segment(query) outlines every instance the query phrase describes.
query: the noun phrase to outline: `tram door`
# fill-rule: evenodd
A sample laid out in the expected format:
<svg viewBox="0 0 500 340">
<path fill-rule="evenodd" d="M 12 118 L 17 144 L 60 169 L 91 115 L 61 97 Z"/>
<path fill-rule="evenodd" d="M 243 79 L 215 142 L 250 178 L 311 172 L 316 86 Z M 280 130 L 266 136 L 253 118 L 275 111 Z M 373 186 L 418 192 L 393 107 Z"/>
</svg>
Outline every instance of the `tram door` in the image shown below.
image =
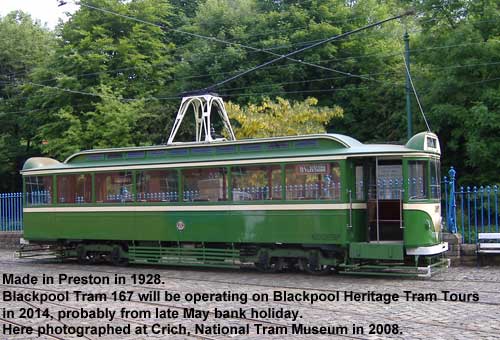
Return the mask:
<svg viewBox="0 0 500 340">
<path fill-rule="evenodd" d="M 367 180 L 368 184 L 367 214 L 369 239 L 370 242 L 385 241 L 403 241 L 403 180 L 402 159 L 376 158 L 368 162 Z"/>
</svg>

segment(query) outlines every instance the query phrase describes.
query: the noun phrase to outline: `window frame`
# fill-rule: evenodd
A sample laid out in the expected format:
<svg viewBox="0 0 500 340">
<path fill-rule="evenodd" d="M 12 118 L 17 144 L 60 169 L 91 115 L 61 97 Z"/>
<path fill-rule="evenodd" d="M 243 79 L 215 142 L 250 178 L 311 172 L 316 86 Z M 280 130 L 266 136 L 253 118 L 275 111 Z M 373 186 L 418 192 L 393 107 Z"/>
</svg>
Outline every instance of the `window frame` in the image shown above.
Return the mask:
<svg viewBox="0 0 500 340">
<path fill-rule="evenodd" d="M 160 204 L 161 205 L 175 203 L 182 202 L 182 197 L 180 187 L 181 189 L 182 176 L 179 168 L 169 168 L 151 169 L 145 168 L 147 169 L 142 169 L 134 170 L 134 193 L 135 203 L 145 205 L 151 204 L 152 205 L 156 205 Z M 177 185 L 177 201 L 142 201 L 138 200 L 139 186 L 138 188 L 139 182 L 139 173 L 144 172 L 159 172 L 164 171 L 168 172 L 175 173 L 176 177 Z"/>
<path fill-rule="evenodd" d="M 114 205 L 132 205 L 138 203 L 136 199 L 136 182 L 135 178 L 136 174 L 136 170 L 123 169 L 121 170 L 115 170 L 103 171 L 93 172 L 92 181 L 93 195 L 93 199 L 92 203 L 99 205 L 107 205 L 105 206 Z M 113 173 L 119 173 L 122 172 L 131 172 L 131 186 L 132 200 L 123 202 L 104 202 L 106 201 L 98 202 L 97 199 L 97 175 Z"/>
<path fill-rule="evenodd" d="M 438 157 L 431 157 L 428 162 L 429 172 L 429 179 L 428 183 L 429 187 L 429 200 L 436 201 L 440 202 L 442 198 L 441 177 L 441 159 Z M 431 169 L 431 163 L 433 162 L 437 162 L 438 166 L 436 168 L 436 184 L 432 186 L 431 179 L 432 174 Z M 437 188 L 437 193 L 438 197 L 432 197 L 432 190 L 433 186 Z"/>
<path fill-rule="evenodd" d="M 283 182 L 284 176 L 283 163 L 262 163 L 256 164 L 242 164 L 232 165 L 228 166 L 230 175 L 229 190 L 231 194 L 231 202 L 236 204 L 256 202 L 265 203 L 278 202 L 282 202 L 285 200 L 283 194 L 284 196 L 284 191 Z M 280 178 L 279 181 L 279 185 L 281 186 L 280 195 L 281 197 L 278 199 L 270 199 L 248 200 L 233 200 L 233 168 L 241 168 L 248 167 L 246 168 L 257 167 L 268 167 L 266 166 L 272 167 L 276 167 L 279 171 Z"/>
<path fill-rule="evenodd" d="M 214 205 L 221 204 L 227 204 L 232 202 L 229 195 L 230 189 L 229 191 L 230 185 L 229 181 L 230 179 L 230 168 L 229 164 L 224 166 L 202 166 L 174 168 L 172 169 L 177 169 L 180 181 L 179 185 L 179 191 L 178 195 L 179 199 L 179 203 L 187 204 L 189 205 L 193 205 L 193 203 L 203 205 L 210 204 Z M 189 170 L 206 169 L 213 169 L 215 168 L 220 169 L 224 169 L 226 176 L 225 192 L 226 200 L 209 201 L 192 201 L 184 200 L 184 176 L 183 171 Z"/>
<path fill-rule="evenodd" d="M 346 201 L 347 194 L 344 190 L 346 186 L 345 179 L 345 168 L 346 164 L 345 160 L 338 160 L 317 161 L 313 160 L 306 160 L 294 162 L 287 162 L 283 163 L 282 170 L 282 193 L 283 201 L 288 202 L 295 203 L 299 202 L 303 203 L 312 202 L 318 203 L 327 202 L 333 202 L 338 203 Z M 336 164 L 339 170 L 339 182 L 340 186 L 338 198 L 332 199 L 302 199 L 304 200 L 296 199 L 287 199 L 286 192 L 287 178 L 286 167 L 290 165 L 307 164 L 332 164 L 332 162 Z"/>
<path fill-rule="evenodd" d="M 426 202 L 430 201 L 430 180 L 429 176 L 430 162 L 430 156 L 428 157 L 413 157 L 405 158 L 404 161 L 403 177 L 404 179 L 405 201 L 415 203 L 422 202 Z M 410 162 L 416 162 L 414 161 L 421 162 L 425 162 L 424 167 L 425 177 L 426 181 L 425 185 L 426 193 L 426 198 L 411 198 L 410 193 L 410 182 L 409 184 L 410 176 Z"/>
<path fill-rule="evenodd" d="M 34 207 L 53 206 L 57 205 L 56 194 L 57 196 L 56 190 L 57 192 L 56 176 L 51 174 L 34 174 L 32 175 L 23 176 L 23 199 L 25 207 Z M 28 187 L 27 178 L 30 177 L 47 177 L 51 179 L 50 188 L 50 203 L 44 204 L 30 204 L 27 197 L 28 193 Z"/>
<path fill-rule="evenodd" d="M 86 205 L 94 203 L 94 184 L 93 173 L 85 172 L 77 172 L 73 173 L 63 173 L 57 174 L 53 177 L 55 177 L 54 181 L 55 185 L 55 201 L 56 205 L 65 206 L 82 205 Z M 59 184 L 58 182 L 60 177 L 69 176 L 78 176 L 81 175 L 85 175 L 83 176 L 89 175 L 90 177 L 90 200 L 89 202 L 77 203 L 65 203 L 59 202 Z"/>
</svg>

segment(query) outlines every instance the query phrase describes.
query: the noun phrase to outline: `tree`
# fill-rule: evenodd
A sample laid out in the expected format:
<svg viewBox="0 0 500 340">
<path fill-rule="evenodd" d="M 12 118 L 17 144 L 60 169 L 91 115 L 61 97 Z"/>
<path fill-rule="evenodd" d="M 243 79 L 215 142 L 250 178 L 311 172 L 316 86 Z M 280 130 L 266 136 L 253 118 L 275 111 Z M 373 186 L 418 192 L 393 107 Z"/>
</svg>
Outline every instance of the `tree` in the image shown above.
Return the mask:
<svg viewBox="0 0 500 340">
<path fill-rule="evenodd" d="M 34 137 L 37 143 L 47 143 L 42 149 L 47 156 L 59 158 L 67 156 L 70 151 L 104 146 L 113 147 L 161 142 L 166 125 L 170 122 L 172 109 L 168 102 L 161 102 L 155 98 L 165 96 L 165 85 L 171 76 L 173 42 L 170 36 L 161 27 L 128 19 L 118 15 L 129 16 L 160 25 L 169 26 L 168 17 L 172 15 L 170 6 L 167 1 L 140 0 L 129 1 L 107 0 L 103 1 L 85 0 L 69 21 L 58 28 L 59 43 L 53 57 L 44 65 L 33 72 L 34 85 L 24 87 L 25 95 L 30 96 L 29 106 L 44 109 L 32 115 L 32 121 L 41 128 Z M 119 14 L 115 15 L 86 7 L 83 3 Z M 118 136 L 118 131 L 124 132 L 126 136 Z"/>
<path fill-rule="evenodd" d="M 94 148 L 105 148 L 121 146 L 130 146 L 144 144 L 152 144 L 151 140 L 139 133 L 138 127 L 143 120 L 151 118 L 151 114 L 147 113 L 144 100 L 124 102 L 120 95 L 112 92 L 110 88 L 103 85 L 99 90 L 103 99 L 95 105 L 95 110 L 80 113 L 79 119 L 70 108 L 64 108 L 59 110 L 54 121 L 43 126 L 39 131 L 42 136 L 55 136 L 42 145 L 42 151 L 60 159 L 64 159 L 83 148 L 87 149 Z"/>
<path fill-rule="evenodd" d="M 19 171 L 25 158 L 38 152 L 37 148 L 33 149 L 33 144 L 31 138 L 36 132 L 37 127 L 30 124 L 30 115 L 25 105 L 29 99 L 19 92 L 19 87 L 30 80 L 30 72 L 46 58 L 52 54 L 56 44 L 54 35 L 46 28 L 41 26 L 39 22 L 34 22 L 28 14 L 18 11 L 0 18 L 0 179 L 0 191 L 9 191 L 18 190 L 20 183 Z"/>
<path fill-rule="evenodd" d="M 500 72 L 498 68 L 498 56 L 500 52 L 498 21 L 500 20 L 500 3 L 491 0 L 477 1 L 458 1 L 448 5 L 443 1 L 422 2 L 423 8 L 433 20 L 423 25 L 424 31 L 418 36 L 414 47 L 418 52 L 413 69 L 416 87 L 422 89 L 421 98 L 428 115 L 431 127 L 440 137 L 443 148 L 443 157 L 445 168 L 454 165 L 463 184 L 482 182 L 498 181 L 498 144 L 494 138 L 500 133 L 499 119 L 500 109 L 498 98 Z"/>
<path fill-rule="evenodd" d="M 227 105 L 227 109 L 230 119 L 234 120 L 239 124 L 235 128 L 235 134 L 237 138 L 249 138 L 298 135 L 307 134 L 322 133 L 326 132 L 325 127 L 332 118 L 339 118 L 343 116 L 343 111 L 340 107 L 336 106 L 332 108 L 316 107 L 318 103 L 317 99 L 310 97 L 301 102 L 291 102 L 282 98 L 277 97 L 276 101 L 272 101 L 268 98 L 264 98 L 260 105 L 251 104 L 243 108 L 236 104 L 229 102 Z"/>
</svg>

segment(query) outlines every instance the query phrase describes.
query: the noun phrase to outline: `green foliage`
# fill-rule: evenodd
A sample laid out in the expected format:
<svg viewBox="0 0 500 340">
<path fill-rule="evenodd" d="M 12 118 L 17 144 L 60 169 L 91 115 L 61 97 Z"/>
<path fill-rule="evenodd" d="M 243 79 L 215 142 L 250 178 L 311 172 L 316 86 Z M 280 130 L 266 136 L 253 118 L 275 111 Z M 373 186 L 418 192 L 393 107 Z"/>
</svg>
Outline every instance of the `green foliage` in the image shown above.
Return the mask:
<svg viewBox="0 0 500 340">
<path fill-rule="evenodd" d="M 471 113 L 465 123 L 466 132 L 465 133 L 467 157 L 467 165 L 472 167 L 481 169 L 471 181 L 477 181 L 478 176 L 481 183 L 486 183 L 492 180 L 498 183 L 498 169 L 500 169 L 500 140 L 499 136 L 500 128 L 500 95 L 498 90 L 490 90 L 486 92 L 482 97 L 482 101 L 473 106 L 470 111 Z"/>
<path fill-rule="evenodd" d="M 500 53 L 500 31 L 497 26 L 500 21 L 500 5 L 497 1 L 486 0 L 482 1 L 463 1 L 447 2 L 441 1 L 423 2 L 424 9 L 428 6 L 427 18 L 433 18 L 424 26 L 424 31 L 417 36 L 415 49 L 420 50 L 415 57 L 416 63 L 413 67 L 417 87 L 421 89 L 422 100 L 428 112 L 431 126 L 440 137 L 443 145 L 443 162 L 446 167 L 454 165 L 463 184 L 481 183 L 498 181 L 498 139 L 500 128 L 498 124 L 500 112 L 498 101 L 500 70 L 498 66 L 498 57 Z M 417 126 L 423 129 L 421 119 Z"/>
<path fill-rule="evenodd" d="M 63 159 L 76 152 L 83 149 L 116 147 L 117 146 L 131 146 L 146 143 L 153 143 L 137 130 L 142 120 L 151 118 L 151 114 L 146 113 L 145 103 L 143 100 L 124 102 L 120 96 L 112 92 L 110 88 L 103 86 L 100 90 L 102 100 L 96 104 L 94 111 L 83 112 L 77 117 L 70 107 L 59 110 L 56 115 L 57 119 L 50 123 L 44 125 L 40 131 L 41 137 L 52 136 L 45 140 L 42 146 L 42 151 L 47 154 L 53 155 L 57 158 Z"/>
<path fill-rule="evenodd" d="M 29 113 L 25 111 L 27 99 L 20 93 L 18 85 L 30 80 L 30 72 L 48 56 L 52 54 L 55 46 L 54 35 L 38 23 L 34 22 L 29 15 L 22 12 L 13 12 L 5 17 L 0 17 L 0 179 L 0 192 L 11 191 L 19 188 L 20 182 L 19 170 L 26 157 L 40 152 L 32 149 L 31 134 L 36 128 L 30 125 Z"/>
<path fill-rule="evenodd" d="M 342 117 L 343 111 L 340 107 L 336 106 L 331 108 L 317 107 L 318 102 L 316 98 L 310 97 L 301 102 L 291 102 L 283 98 L 277 97 L 275 102 L 265 97 L 260 105 L 253 104 L 242 108 L 238 105 L 230 102 L 226 105 L 230 118 L 234 120 L 238 123 L 234 130 L 237 138 L 254 138 L 259 137 L 282 136 L 299 135 L 319 133 L 325 133 L 325 126 L 334 117 L 338 118 Z"/>
</svg>

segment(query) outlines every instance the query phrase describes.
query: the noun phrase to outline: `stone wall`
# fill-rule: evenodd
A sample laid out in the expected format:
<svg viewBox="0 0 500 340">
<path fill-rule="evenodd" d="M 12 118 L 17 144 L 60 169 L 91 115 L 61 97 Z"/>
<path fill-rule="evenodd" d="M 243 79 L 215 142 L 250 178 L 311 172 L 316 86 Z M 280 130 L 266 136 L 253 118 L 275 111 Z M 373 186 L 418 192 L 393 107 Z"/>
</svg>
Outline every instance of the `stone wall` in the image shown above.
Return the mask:
<svg viewBox="0 0 500 340">
<path fill-rule="evenodd" d="M 476 252 L 476 244 L 461 244 L 461 234 L 452 234 L 444 233 L 443 236 L 443 240 L 448 243 L 449 249 L 446 255 L 451 260 L 452 266 L 462 265 L 467 266 L 475 266 L 478 264 Z M 500 254 L 498 255 L 489 254 L 485 256 L 481 256 L 482 260 L 482 265 L 500 265 Z"/>
<path fill-rule="evenodd" d="M 16 249 L 18 248 L 20 243 L 20 239 L 22 236 L 23 232 L 21 231 L 6 232 L 2 231 L 1 233 L 0 231 L 0 249 Z"/>
</svg>

